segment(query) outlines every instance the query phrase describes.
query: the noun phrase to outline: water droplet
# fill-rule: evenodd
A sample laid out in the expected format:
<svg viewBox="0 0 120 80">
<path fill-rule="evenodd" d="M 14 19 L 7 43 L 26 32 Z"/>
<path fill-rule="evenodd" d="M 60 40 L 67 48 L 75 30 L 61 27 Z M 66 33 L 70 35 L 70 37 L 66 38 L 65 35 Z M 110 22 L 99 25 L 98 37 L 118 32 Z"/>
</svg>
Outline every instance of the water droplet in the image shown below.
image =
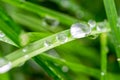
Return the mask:
<svg viewBox="0 0 120 80">
<path fill-rule="evenodd" d="M 106 74 L 103 72 L 101 72 L 101 75 L 104 76 Z"/>
<path fill-rule="evenodd" d="M 102 31 L 103 32 L 107 31 L 106 21 L 100 23 L 98 23 L 97 27 L 97 31 Z"/>
<path fill-rule="evenodd" d="M 62 69 L 63 72 L 68 72 L 69 70 L 70 69 L 66 66 L 63 66 Z"/>
<path fill-rule="evenodd" d="M 61 56 L 53 49 L 49 50 L 48 49 L 47 53 L 52 56 L 60 58 L 59 57 Z"/>
<path fill-rule="evenodd" d="M 25 55 L 24 58 L 28 59 L 29 57 L 29 55 Z"/>
<path fill-rule="evenodd" d="M 44 46 L 47 47 L 51 46 L 52 44 L 52 42 L 48 40 L 44 41 Z"/>
<path fill-rule="evenodd" d="M 91 28 L 94 28 L 96 25 L 96 21 L 92 20 L 89 20 L 88 23 Z"/>
<path fill-rule="evenodd" d="M 1 30 L 0 33 L 0 38 L 3 38 L 5 35 Z"/>
<path fill-rule="evenodd" d="M 44 23 L 43 21 L 44 25 L 46 25 L 44 24 L 51 26 L 58 26 L 59 25 L 59 21 L 56 19 L 49 16 L 47 16 L 43 19 Z"/>
<path fill-rule="evenodd" d="M 11 62 L 3 58 L 0 58 L 0 73 L 4 73 L 10 70 L 12 65 Z"/>
<path fill-rule="evenodd" d="M 68 39 L 66 35 L 62 33 L 63 34 L 58 34 L 56 37 L 57 40 L 63 43 L 66 42 L 67 42 Z"/>
<path fill-rule="evenodd" d="M 73 38 L 82 38 L 86 36 L 91 32 L 91 28 L 89 27 L 90 26 L 84 23 L 76 23 L 72 25 L 70 31 L 71 34 Z"/>
<path fill-rule="evenodd" d="M 70 5 L 69 1 L 67 0 L 61 0 L 61 6 L 64 8 L 68 8 Z"/>
<path fill-rule="evenodd" d="M 21 50 L 24 52 L 27 52 L 27 49 L 25 48 Z"/>
<path fill-rule="evenodd" d="M 120 58 L 117 58 L 117 61 L 120 61 Z"/>
<path fill-rule="evenodd" d="M 98 34 L 94 34 L 96 35 L 91 35 L 87 37 L 91 39 L 96 39 L 98 36 Z"/>
</svg>

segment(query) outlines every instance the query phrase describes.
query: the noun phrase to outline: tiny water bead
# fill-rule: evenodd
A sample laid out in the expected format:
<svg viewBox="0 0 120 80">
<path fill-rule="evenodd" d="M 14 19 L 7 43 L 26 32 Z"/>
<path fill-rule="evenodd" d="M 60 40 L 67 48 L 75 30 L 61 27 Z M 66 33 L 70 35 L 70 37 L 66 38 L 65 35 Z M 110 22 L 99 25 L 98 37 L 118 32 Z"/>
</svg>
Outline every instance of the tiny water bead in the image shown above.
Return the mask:
<svg viewBox="0 0 120 80">
<path fill-rule="evenodd" d="M 29 57 L 29 55 L 25 55 L 24 58 L 28 59 Z"/>
<path fill-rule="evenodd" d="M 0 38 L 3 38 L 5 35 L 1 30 L 0 33 Z"/>
<path fill-rule="evenodd" d="M 61 2 L 60 3 L 63 8 L 69 8 L 70 6 L 70 2 L 67 0 L 61 0 Z"/>
<path fill-rule="evenodd" d="M 102 31 L 103 32 L 107 31 L 107 27 L 106 22 L 105 20 L 104 22 L 98 23 L 97 27 L 97 31 Z"/>
<path fill-rule="evenodd" d="M 72 25 L 70 29 L 70 32 L 73 38 L 82 38 L 88 35 L 91 31 L 91 30 L 90 26 L 84 23 L 76 23 Z"/>
<path fill-rule="evenodd" d="M 49 16 L 46 16 L 43 20 L 44 25 L 54 26 L 58 26 L 59 25 L 59 21 L 56 19 Z"/>
<path fill-rule="evenodd" d="M 12 66 L 11 62 L 7 60 L 4 58 L 0 58 L 0 73 L 4 73 L 10 70 Z"/>
<path fill-rule="evenodd" d="M 57 41 L 63 42 L 61 43 L 67 42 L 68 38 L 67 35 L 66 35 L 62 33 L 60 35 L 59 33 L 56 37 Z"/>
<path fill-rule="evenodd" d="M 21 50 L 24 52 L 27 52 L 27 49 L 25 48 Z"/>
<path fill-rule="evenodd" d="M 50 40 L 46 40 L 45 42 L 44 40 L 44 46 L 47 47 L 48 47 L 52 45 L 52 42 Z"/>
<path fill-rule="evenodd" d="M 103 72 L 101 72 L 101 76 L 104 76 L 106 74 Z"/>
<path fill-rule="evenodd" d="M 59 57 L 61 56 L 55 51 L 57 50 L 52 49 L 50 50 L 48 50 L 47 53 L 52 56 L 60 58 Z"/>
<path fill-rule="evenodd" d="M 117 61 L 120 61 L 120 58 L 117 58 Z"/>
<path fill-rule="evenodd" d="M 68 72 L 69 70 L 70 69 L 66 66 L 63 66 L 62 69 L 63 72 Z"/>
<path fill-rule="evenodd" d="M 92 20 L 89 20 L 88 23 L 91 28 L 94 28 L 96 25 L 96 21 Z"/>
</svg>

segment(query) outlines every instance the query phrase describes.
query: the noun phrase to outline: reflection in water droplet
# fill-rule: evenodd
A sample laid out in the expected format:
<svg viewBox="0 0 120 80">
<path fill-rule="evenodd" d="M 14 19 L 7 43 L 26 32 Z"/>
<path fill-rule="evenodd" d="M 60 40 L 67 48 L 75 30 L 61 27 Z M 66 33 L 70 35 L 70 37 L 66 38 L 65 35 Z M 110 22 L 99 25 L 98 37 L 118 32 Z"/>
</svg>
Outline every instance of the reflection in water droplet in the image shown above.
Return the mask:
<svg viewBox="0 0 120 80">
<path fill-rule="evenodd" d="M 51 46 L 52 44 L 52 42 L 47 40 L 45 41 L 44 42 L 44 46 L 47 47 Z"/>
<path fill-rule="evenodd" d="M 103 72 L 101 72 L 101 76 L 104 76 L 106 74 Z"/>
<path fill-rule="evenodd" d="M 56 37 L 57 40 L 63 43 L 66 42 L 67 42 L 68 39 L 66 35 L 64 34 L 58 34 Z"/>
<path fill-rule="evenodd" d="M 59 21 L 56 19 L 49 16 L 46 16 L 43 20 L 43 24 L 45 25 L 54 26 L 58 26 L 59 25 Z"/>
<path fill-rule="evenodd" d="M 62 69 L 63 72 L 68 72 L 69 70 L 70 69 L 66 66 L 63 66 Z"/>
<path fill-rule="evenodd" d="M 4 73 L 10 70 L 12 65 L 11 62 L 3 58 L 0 58 L 0 73 Z"/>
<path fill-rule="evenodd" d="M 91 27 L 90 29 L 89 25 L 82 23 L 76 23 L 72 25 L 70 31 L 71 34 L 73 38 L 81 38 L 87 36 L 91 31 Z"/>
<path fill-rule="evenodd" d="M 88 23 L 91 28 L 94 28 L 96 25 L 96 21 L 92 20 L 89 20 Z"/>
<path fill-rule="evenodd" d="M 0 38 L 3 38 L 5 35 L 1 30 L 0 33 Z"/>
</svg>

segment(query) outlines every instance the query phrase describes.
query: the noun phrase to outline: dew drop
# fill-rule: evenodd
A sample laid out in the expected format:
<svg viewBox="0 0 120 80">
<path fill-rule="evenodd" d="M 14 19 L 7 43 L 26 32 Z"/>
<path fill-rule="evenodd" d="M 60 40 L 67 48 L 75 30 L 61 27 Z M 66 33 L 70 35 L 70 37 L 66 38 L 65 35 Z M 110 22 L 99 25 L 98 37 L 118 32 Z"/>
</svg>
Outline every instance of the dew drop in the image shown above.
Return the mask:
<svg viewBox="0 0 120 80">
<path fill-rule="evenodd" d="M 91 28 L 94 28 L 96 25 L 96 21 L 92 20 L 89 20 L 88 23 Z"/>
<path fill-rule="evenodd" d="M 63 66 L 62 69 L 63 72 L 68 72 L 69 70 L 70 69 L 66 66 Z"/>
<path fill-rule="evenodd" d="M 52 44 L 52 42 L 48 40 L 44 41 L 44 46 L 47 47 L 51 46 Z"/>
<path fill-rule="evenodd" d="M 98 24 L 97 27 L 97 31 L 102 31 L 103 32 L 107 31 L 106 21 L 103 22 Z"/>
<path fill-rule="evenodd" d="M 69 1 L 67 0 L 61 0 L 61 6 L 64 8 L 68 8 L 70 5 Z"/>
<path fill-rule="evenodd" d="M 53 26 L 58 26 L 59 25 L 59 21 L 57 19 L 47 16 L 43 19 L 44 26 L 46 23 L 46 25 Z"/>
<path fill-rule="evenodd" d="M 101 72 L 101 76 L 104 76 L 106 74 L 103 72 Z"/>
<path fill-rule="evenodd" d="M 4 73 L 10 70 L 12 65 L 11 62 L 3 58 L 0 58 L 0 73 Z"/>
<path fill-rule="evenodd" d="M 120 61 L 120 58 L 117 58 L 117 61 Z"/>
<path fill-rule="evenodd" d="M 29 57 L 29 55 L 25 55 L 24 58 L 28 59 Z"/>
<path fill-rule="evenodd" d="M 89 27 L 90 26 L 84 23 L 76 23 L 72 25 L 70 31 L 71 34 L 73 38 L 82 38 L 86 36 L 91 32 L 91 28 Z"/>
<path fill-rule="evenodd" d="M 48 50 L 47 53 L 52 56 L 60 58 L 59 57 L 61 56 L 55 51 L 57 50 L 52 49 L 50 50 Z"/>
<path fill-rule="evenodd" d="M 1 30 L 0 33 L 0 38 L 3 38 L 5 35 Z"/>
<path fill-rule="evenodd" d="M 24 52 L 27 52 L 27 49 L 25 48 L 21 50 Z"/>
<path fill-rule="evenodd" d="M 58 34 L 56 37 L 57 40 L 63 43 L 66 42 L 67 42 L 68 38 L 65 34 L 61 33 L 63 34 Z"/>
</svg>

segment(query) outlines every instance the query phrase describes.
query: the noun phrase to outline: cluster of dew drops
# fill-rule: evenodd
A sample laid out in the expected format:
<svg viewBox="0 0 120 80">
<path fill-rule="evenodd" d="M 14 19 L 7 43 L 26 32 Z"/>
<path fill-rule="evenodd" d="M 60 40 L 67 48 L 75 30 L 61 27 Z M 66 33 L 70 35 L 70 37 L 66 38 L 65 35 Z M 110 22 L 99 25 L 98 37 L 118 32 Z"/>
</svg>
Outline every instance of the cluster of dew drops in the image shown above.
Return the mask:
<svg viewBox="0 0 120 80">
<path fill-rule="evenodd" d="M 81 38 L 86 37 L 90 34 L 92 30 L 94 30 L 98 31 L 103 32 L 107 31 L 107 27 L 104 25 L 106 25 L 106 21 L 105 21 L 101 23 L 97 24 L 96 21 L 92 20 L 89 20 L 88 23 L 76 23 L 71 26 L 70 32 L 73 38 Z M 93 36 L 95 36 L 94 34 Z M 93 39 L 94 39 L 94 38 L 93 37 Z"/>
<path fill-rule="evenodd" d="M 96 25 L 96 22 L 93 20 L 89 20 L 87 24 L 85 23 L 78 23 L 72 24 L 70 29 L 70 33 L 73 38 L 81 38 L 85 37 L 89 34 L 91 33 L 92 29 L 94 29 L 96 27 L 97 30 L 99 31 L 103 30 L 101 31 L 105 30 L 104 26 L 105 28 L 104 24 L 102 24 Z M 12 63 L 6 59 L 4 58 L 0 58 L 0 73 L 2 73 L 6 72 L 11 69 L 12 65 Z M 62 44 L 68 41 L 68 36 L 66 34 L 62 33 L 61 33 L 56 36 L 56 40 Z M 52 44 L 53 43 L 49 40 L 45 40 L 47 41 L 44 41 L 44 46 L 47 47 L 51 46 Z M 2 34 L 4 33 L 0 31 L 0 38 L 2 38 L 6 35 L 4 34 Z M 27 53 L 27 49 L 26 49 L 21 50 L 25 53 L 26 51 Z M 25 55 L 24 58 L 29 58 L 29 56 L 27 55 Z"/>
</svg>

